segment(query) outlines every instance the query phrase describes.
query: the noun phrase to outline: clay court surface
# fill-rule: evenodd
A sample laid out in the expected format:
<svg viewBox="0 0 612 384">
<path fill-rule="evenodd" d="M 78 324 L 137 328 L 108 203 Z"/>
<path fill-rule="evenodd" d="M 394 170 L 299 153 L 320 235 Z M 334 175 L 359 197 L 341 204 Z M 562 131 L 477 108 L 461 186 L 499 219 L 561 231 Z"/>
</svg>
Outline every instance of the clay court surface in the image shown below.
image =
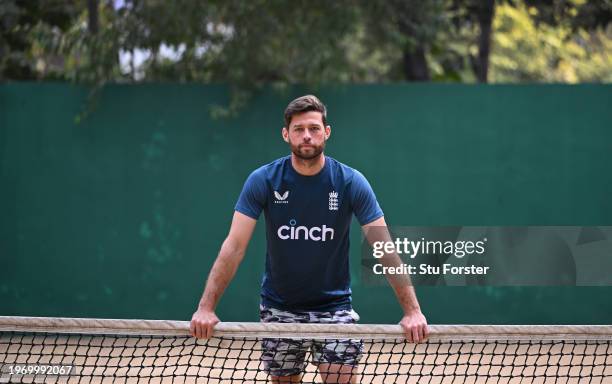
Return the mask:
<svg viewBox="0 0 612 384">
<path fill-rule="evenodd" d="M 266 382 L 267 376 L 260 361 L 260 342 L 256 340 L 232 340 L 212 339 L 206 344 L 187 338 L 132 338 L 45 336 L 23 335 L 18 343 L 7 347 L 3 339 L 0 357 L 4 365 L 49 365 L 72 366 L 72 376 L 57 376 L 15 375 L 10 382 L 39 383 L 164 383 L 168 382 L 181 383 Z M 486 383 L 488 377 L 499 383 L 531 382 L 536 383 L 556 382 L 569 383 L 605 382 L 612 383 L 612 355 L 608 344 L 587 343 L 571 344 L 553 342 L 534 344 L 518 342 L 506 343 L 437 343 L 416 345 L 396 342 L 392 344 L 366 343 L 364 356 L 358 368 L 360 383 L 454 383 Z M 303 382 L 320 382 L 314 365 L 309 364 Z M 610 376 L 611 378 L 597 380 L 591 376 Z M 5 372 L 2 378 L 9 379 Z"/>
</svg>

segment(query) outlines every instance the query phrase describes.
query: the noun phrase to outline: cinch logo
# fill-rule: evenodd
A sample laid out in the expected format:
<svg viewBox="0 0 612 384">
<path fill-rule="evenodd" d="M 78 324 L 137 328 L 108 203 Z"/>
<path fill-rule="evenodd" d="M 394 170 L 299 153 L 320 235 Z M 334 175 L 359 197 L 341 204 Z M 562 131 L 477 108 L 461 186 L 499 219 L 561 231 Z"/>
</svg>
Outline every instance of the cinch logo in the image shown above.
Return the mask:
<svg viewBox="0 0 612 384">
<path fill-rule="evenodd" d="M 283 194 L 281 195 L 279 192 L 275 191 L 274 190 L 274 195 L 276 199 L 274 202 L 274 203 L 279 204 L 288 204 L 289 201 L 287 200 L 289 193 L 289 191 L 287 191 Z"/>
<path fill-rule="evenodd" d="M 292 219 L 290 222 L 290 226 L 284 225 L 278 228 L 277 233 L 278 237 L 283 240 L 297 240 L 302 239 L 307 240 L 320 241 L 333 240 L 334 236 L 334 228 L 328 228 L 325 224 L 321 227 L 313 227 L 309 228 L 305 226 L 296 226 L 296 220 Z"/>
</svg>

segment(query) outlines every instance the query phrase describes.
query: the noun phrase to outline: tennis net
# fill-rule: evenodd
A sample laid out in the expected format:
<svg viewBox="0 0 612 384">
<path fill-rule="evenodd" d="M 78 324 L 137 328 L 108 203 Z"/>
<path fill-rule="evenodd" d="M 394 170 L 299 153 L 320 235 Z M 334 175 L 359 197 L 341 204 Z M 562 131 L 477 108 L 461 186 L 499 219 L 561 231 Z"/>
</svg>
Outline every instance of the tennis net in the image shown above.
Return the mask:
<svg viewBox="0 0 612 384">
<path fill-rule="evenodd" d="M 306 343 L 299 345 L 312 347 L 306 352 L 302 382 L 322 383 L 322 374 L 331 382 L 351 379 L 361 383 L 612 383 L 612 326 L 491 326 L 473 325 L 455 326 L 443 325 L 431 326 L 428 342 L 416 344 L 406 342 L 398 325 L 285 324 L 239 323 L 220 323 L 215 329 L 215 337 L 209 340 L 199 340 L 189 336 L 189 323 L 176 321 L 11 317 L 0 317 L 0 383 L 236 383 L 267 382 L 271 379 L 266 371 L 262 350 L 266 340 Z M 363 347 L 359 363 L 344 371 L 332 370 L 317 372 L 325 365 L 316 363 L 322 354 L 334 358 L 333 346 L 342 344 L 349 339 Z M 301 357 L 286 353 L 283 364 L 299 365 Z M 322 343 L 327 350 L 321 354 Z"/>
</svg>

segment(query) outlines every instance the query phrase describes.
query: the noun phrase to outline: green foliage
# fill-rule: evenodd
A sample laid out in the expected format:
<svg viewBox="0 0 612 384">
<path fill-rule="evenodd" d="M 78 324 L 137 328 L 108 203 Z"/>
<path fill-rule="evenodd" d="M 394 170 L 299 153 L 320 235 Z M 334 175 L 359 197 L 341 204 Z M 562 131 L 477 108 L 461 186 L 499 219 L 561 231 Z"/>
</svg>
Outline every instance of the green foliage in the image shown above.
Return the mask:
<svg viewBox="0 0 612 384">
<path fill-rule="evenodd" d="M 248 100 L 253 91 L 267 83 L 283 90 L 288 84 L 299 83 L 314 86 L 321 84 L 355 82 L 393 82 L 406 80 L 403 59 L 418 46 L 425 48 L 428 68 L 433 81 L 475 82 L 472 61 L 478 54 L 479 25 L 477 0 L 434 0 L 425 2 L 413 0 L 370 1 L 364 0 L 312 1 L 252 0 L 165 1 L 159 0 L 98 0 L 98 34 L 89 33 L 86 0 L 36 2 L 21 0 L 5 0 L 0 3 L 0 79 L 57 79 L 100 85 L 107 82 L 174 81 L 231 84 L 234 91 L 230 109 L 215 109 L 220 114 L 234 111 Z M 562 0 L 498 0 L 494 17 L 489 80 L 495 82 L 550 81 L 554 82 L 611 81 L 612 56 L 612 35 L 609 24 L 612 13 L 612 1 Z"/>
<path fill-rule="evenodd" d="M 44 2 L 19 0 L 2 0 L 0 4 L 0 80 L 7 79 L 37 79 L 62 77 L 63 73 L 58 63 L 62 59 L 58 57 L 45 57 L 48 47 L 69 29 L 76 19 L 77 5 L 77 0 L 68 1 L 50 0 Z"/>
<path fill-rule="evenodd" d="M 539 12 L 535 7 L 528 8 L 523 3 L 515 6 L 504 4 L 497 7 L 497 12 L 494 21 L 493 49 L 491 55 L 490 77 L 493 82 L 607 82 L 612 81 L 612 27 L 605 30 L 601 27 L 588 31 L 580 27 L 575 29 L 570 19 L 557 21 L 555 26 L 545 23 L 537 23 Z M 570 8 L 570 14 L 578 14 L 577 8 Z"/>
</svg>

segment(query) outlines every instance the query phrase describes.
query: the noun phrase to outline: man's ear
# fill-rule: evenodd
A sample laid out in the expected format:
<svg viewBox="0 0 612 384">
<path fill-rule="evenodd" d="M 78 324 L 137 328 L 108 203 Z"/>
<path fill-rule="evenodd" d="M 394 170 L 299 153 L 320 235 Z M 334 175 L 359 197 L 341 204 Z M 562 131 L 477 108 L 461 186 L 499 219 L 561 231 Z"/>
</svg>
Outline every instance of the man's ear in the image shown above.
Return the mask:
<svg viewBox="0 0 612 384">
<path fill-rule="evenodd" d="M 325 128 L 325 138 L 326 140 L 330 138 L 331 134 L 331 126 L 329 125 L 328 124 Z"/>
<path fill-rule="evenodd" d="M 289 143 L 289 136 L 288 138 L 289 133 L 287 128 L 285 127 L 283 127 L 281 131 L 281 135 L 282 135 L 284 141 L 288 143 Z"/>
</svg>

